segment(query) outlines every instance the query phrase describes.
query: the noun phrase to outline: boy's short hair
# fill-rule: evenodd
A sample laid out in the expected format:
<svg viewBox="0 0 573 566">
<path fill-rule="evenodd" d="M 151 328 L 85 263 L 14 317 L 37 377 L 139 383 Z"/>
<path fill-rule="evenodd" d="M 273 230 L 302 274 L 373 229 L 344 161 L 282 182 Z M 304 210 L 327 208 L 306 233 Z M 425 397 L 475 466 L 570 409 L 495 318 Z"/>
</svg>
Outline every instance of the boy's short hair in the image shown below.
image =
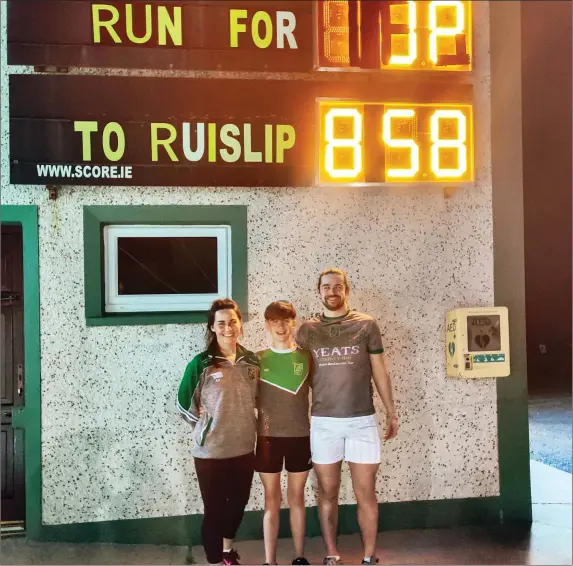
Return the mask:
<svg viewBox="0 0 573 566">
<path fill-rule="evenodd" d="M 296 311 L 294 307 L 290 302 L 284 301 L 275 301 L 268 305 L 265 310 L 264 316 L 266 321 L 273 320 L 296 319 Z"/>
</svg>

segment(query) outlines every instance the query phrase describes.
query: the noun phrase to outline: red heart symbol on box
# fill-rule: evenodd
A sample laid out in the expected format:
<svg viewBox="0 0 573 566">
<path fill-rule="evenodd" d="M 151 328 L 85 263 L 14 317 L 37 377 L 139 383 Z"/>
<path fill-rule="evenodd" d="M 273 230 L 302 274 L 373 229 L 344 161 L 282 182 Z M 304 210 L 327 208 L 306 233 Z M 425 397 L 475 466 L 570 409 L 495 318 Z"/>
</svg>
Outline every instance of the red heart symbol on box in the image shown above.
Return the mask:
<svg viewBox="0 0 573 566">
<path fill-rule="evenodd" d="M 476 344 L 482 349 L 486 348 L 490 341 L 490 337 L 487 335 L 476 335 L 475 340 Z"/>
</svg>

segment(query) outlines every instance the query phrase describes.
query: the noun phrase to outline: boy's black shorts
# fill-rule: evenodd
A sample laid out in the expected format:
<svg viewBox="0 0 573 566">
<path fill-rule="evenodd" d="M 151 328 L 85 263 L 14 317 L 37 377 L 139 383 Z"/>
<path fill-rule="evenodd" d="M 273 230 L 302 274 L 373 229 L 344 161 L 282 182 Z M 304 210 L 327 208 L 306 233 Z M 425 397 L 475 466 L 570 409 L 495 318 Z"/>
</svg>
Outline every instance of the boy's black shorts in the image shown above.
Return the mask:
<svg viewBox="0 0 573 566">
<path fill-rule="evenodd" d="M 278 473 L 282 471 L 284 461 L 284 466 L 287 471 L 292 473 L 296 473 L 308 471 L 312 468 L 312 462 L 310 446 L 310 437 L 274 437 L 258 436 L 257 441 L 255 459 L 255 470 L 260 473 Z"/>
</svg>

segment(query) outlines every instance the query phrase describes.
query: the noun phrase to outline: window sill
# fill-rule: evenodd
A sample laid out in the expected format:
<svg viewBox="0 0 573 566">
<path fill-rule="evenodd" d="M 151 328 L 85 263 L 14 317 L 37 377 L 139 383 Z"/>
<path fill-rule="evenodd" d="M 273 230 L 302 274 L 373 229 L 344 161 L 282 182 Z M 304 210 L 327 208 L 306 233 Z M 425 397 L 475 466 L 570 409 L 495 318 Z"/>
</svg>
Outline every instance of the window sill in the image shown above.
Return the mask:
<svg viewBox="0 0 573 566">
<path fill-rule="evenodd" d="M 117 326 L 140 325 L 157 325 L 174 324 L 203 323 L 207 322 L 208 312 L 158 312 L 156 313 L 123 313 L 119 314 L 110 313 L 100 317 L 90 317 L 86 318 L 86 324 L 88 327 L 93 326 Z"/>
</svg>

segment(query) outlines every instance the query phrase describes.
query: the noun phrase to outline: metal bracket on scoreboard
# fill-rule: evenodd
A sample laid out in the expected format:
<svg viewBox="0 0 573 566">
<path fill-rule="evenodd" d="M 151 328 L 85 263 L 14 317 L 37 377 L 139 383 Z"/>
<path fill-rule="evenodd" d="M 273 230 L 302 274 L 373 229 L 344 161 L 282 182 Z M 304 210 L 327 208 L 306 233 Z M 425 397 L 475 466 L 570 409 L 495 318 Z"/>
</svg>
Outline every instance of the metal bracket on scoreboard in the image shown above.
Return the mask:
<svg viewBox="0 0 573 566">
<path fill-rule="evenodd" d="M 455 193 L 459 190 L 459 187 L 455 186 L 445 186 L 444 185 L 443 190 L 444 199 L 449 199 L 453 197 Z"/>
</svg>

